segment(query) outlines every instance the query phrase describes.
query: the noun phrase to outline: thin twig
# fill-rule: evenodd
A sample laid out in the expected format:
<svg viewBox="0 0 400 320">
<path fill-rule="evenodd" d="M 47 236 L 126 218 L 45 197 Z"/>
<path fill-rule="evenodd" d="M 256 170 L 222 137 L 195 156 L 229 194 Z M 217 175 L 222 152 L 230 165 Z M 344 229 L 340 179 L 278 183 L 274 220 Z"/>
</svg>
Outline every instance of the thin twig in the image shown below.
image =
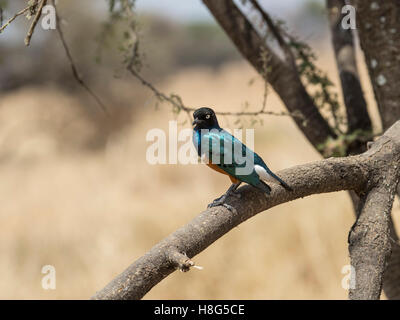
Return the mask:
<svg viewBox="0 0 400 320">
<path fill-rule="evenodd" d="M 181 96 L 174 94 L 167 95 L 159 90 L 150 82 L 143 77 L 140 73 L 140 71 L 137 66 L 139 52 L 138 47 L 138 41 L 137 39 L 132 48 L 132 53 L 126 66 L 127 70 L 138 80 L 145 86 L 151 90 L 157 99 L 161 102 L 166 101 L 178 112 L 183 111 L 187 114 L 189 121 L 191 122 L 192 117 L 191 113 L 197 109 L 195 108 L 187 107 L 183 102 Z M 294 118 L 299 118 L 303 121 L 305 121 L 304 116 L 299 112 L 292 113 L 284 112 L 279 112 L 265 111 L 267 101 L 268 89 L 268 84 L 266 80 L 265 84 L 262 105 L 259 111 L 249 112 L 250 111 L 232 112 L 216 112 L 216 114 L 226 116 L 255 116 L 262 115 L 285 116 L 290 116 Z M 134 13 L 128 6 L 128 14 L 133 17 Z M 264 59 L 264 68 L 266 71 L 266 59 Z M 263 78 L 267 78 L 265 74 Z"/>
<path fill-rule="evenodd" d="M 3 25 L 2 24 L 0 28 L 0 32 L 1 34 L 4 30 L 6 28 L 19 16 L 23 15 L 25 13 L 29 10 L 31 6 L 27 6 L 27 7 L 23 9 L 17 13 L 12 17 Z"/>
<path fill-rule="evenodd" d="M 43 8 L 47 2 L 47 0 L 42 0 L 36 13 L 33 21 L 28 31 L 27 35 L 25 39 L 25 45 L 28 46 L 29 46 L 31 38 L 32 38 L 34 31 L 42 13 Z"/>
<path fill-rule="evenodd" d="M 73 75 L 76 80 L 88 93 L 97 103 L 103 111 L 105 114 L 109 115 L 108 109 L 105 105 L 101 100 L 86 83 L 79 74 L 79 72 L 71 53 L 68 45 L 65 39 L 63 31 L 60 22 L 61 20 L 56 10 L 57 31 L 60 39 L 64 48 L 67 58 L 68 58 Z M 55 4 L 54 0 L 52 0 L 53 7 Z"/>
<path fill-rule="evenodd" d="M 191 119 L 191 113 L 197 109 L 195 108 L 187 107 L 183 102 L 180 96 L 173 94 L 168 96 L 164 93 L 159 90 L 150 82 L 143 77 L 135 66 L 138 59 L 138 42 L 136 41 L 132 48 L 132 54 L 128 62 L 126 67 L 129 72 L 145 86 L 150 89 L 159 101 L 161 102 L 165 101 L 172 105 L 178 112 L 181 111 L 185 111 L 190 121 Z M 289 113 L 284 111 L 280 112 L 267 111 L 265 110 L 267 101 L 268 89 L 268 82 L 265 80 L 265 84 L 263 96 L 263 100 L 262 105 L 259 111 L 223 112 L 214 112 L 218 115 L 229 116 L 255 116 L 262 115 L 285 116 L 289 116 L 300 119 L 305 122 L 304 116 L 299 112 Z M 263 60 L 263 66 L 264 70 L 267 70 L 267 58 L 261 57 Z M 133 15 L 133 12 L 129 9 L 130 10 L 129 14 Z M 265 73 L 264 80 L 267 76 Z"/>
<path fill-rule="evenodd" d="M 180 97 L 175 95 L 169 96 L 160 91 L 151 83 L 145 79 L 134 69 L 132 65 L 128 65 L 127 70 L 145 86 L 149 88 L 157 98 L 161 101 L 166 101 L 172 105 L 179 110 L 187 112 L 192 112 L 196 110 L 195 108 L 188 107 L 184 105 Z M 299 113 L 290 113 L 282 111 L 283 112 L 264 111 L 264 102 L 262 109 L 258 111 L 252 111 L 230 112 L 214 112 L 218 115 L 229 116 L 254 116 L 263 115 L 284 116 L 288 116 L 300 118 L 304 120 L 304 117 Z"/>
</svg>

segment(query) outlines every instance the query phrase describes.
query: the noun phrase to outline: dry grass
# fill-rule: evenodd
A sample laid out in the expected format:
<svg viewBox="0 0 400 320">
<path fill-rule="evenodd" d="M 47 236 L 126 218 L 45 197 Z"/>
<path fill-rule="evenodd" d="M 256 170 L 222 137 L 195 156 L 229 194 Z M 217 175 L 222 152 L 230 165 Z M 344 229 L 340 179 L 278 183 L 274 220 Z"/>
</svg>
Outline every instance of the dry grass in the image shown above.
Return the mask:
<svg viewBox="0 0 400 320">
<path fill-rule="evenodd" d="M 152 166 L 145 161 L 145 150 L 149 144 L 144 139 L 148 129 L 157 127 L 166 129 L 172 116 L 167 107 L 155 112 L 151 107 L 153 99 L 147 92 L 148 102 L 141 107 L 145 112 L 135 116 L 135 122 L 110 138 L 102 151 L 71 151 L 69 146 L 82 145 L 93 134 L 94 128 L 79 111 L 77 98 L 66 95 L 54 88 L 25 88 L 3 97 L 0 103 L 0 224 L 2 228 L 0 235 L 0 298 L 44 299 L 71 298 L 86 299 L 162 238 L 188 221 L 205 208 L 207 203 L 225 191 L 230 181 L 203 166 L 164 165 Z M 344 299 L 348 293 L 341 286 L 343 266 L 349 263 L 346 241 L 348 231 L 353 221 L 350 200 L 345 192 L 315 196 L 279 206 L 259 215 L 230 232 L 194 259 L 205 270 L 186 273 L 176 272 L 153 289 L 146 297 L 154 299 Z M 248 80 L 255 76 L 254 71 L 244 63 L 226 66 L 217 72 L 205 69 L 185 70 L 168 79 L 162 89 L 181 94 L 185 102 L 193 106 L 213 106 L 219 110 L 234 110 L 247 100 L 253 108 L 258 108 L 261 102 L 263 86 L 260 80 L 248 87 Z M 256 149 L 274 171 L 320 158 L 302 136 L 288 117 L 267 117 L 263 126 L 256 125 Z M 48 264 L 54 265 L 57 273 L 57 289 L 46 291 L 41 288 L 41 267 Z M 282 103 L 272 93 L 267 100 L 270 110 L 282 110 Z M 135 101 L 135 92 L 124 92 L 131 101 Z M 331 67 L 332 79 L 336 75 Z M 223 118 L 222 124 L 229 126 Z"/>
</svg>

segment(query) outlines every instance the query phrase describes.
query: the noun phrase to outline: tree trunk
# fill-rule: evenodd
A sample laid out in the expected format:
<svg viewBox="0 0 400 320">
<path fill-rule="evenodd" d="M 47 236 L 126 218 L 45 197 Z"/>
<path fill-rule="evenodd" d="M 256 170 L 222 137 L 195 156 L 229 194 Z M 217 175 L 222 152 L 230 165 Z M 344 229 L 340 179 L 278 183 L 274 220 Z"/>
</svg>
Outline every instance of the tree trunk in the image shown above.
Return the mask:
<svg viewBox="0 0 400 320">
<path fill-rule="evenodd" d="M 396 120 L 400 119 L 400 92 L 399 88 L 400 80 L 400 1 L 394 0 L 379 1 L 373 0 L 353 0 L 352 3 L 356 8 L 357 16 L 357 26 L 361 47 L 364 53 L 366 62 L 380 114 L 382 122 L 383 130 L 389 128 Z M 398 244 L 398 238 L 392 222 L 390 220 L 391 241 L 395 243 L 392 249 L 392 254 L 387 267 L 384 282 L 384 292 L 389 299 L 400 299 L 400 247 Z"/>
<path fill-rule="evenodd" d="M 388 128 L 400 118 L 400 92 L 399 88 L 400 76 L 400 1 L 396 0 L 387 0 L 383 1 L 369 0 L 353 0 L 352 3 L 356 8 L 357 26 L 361 47 L 364 53 L 367 66 L 380 113 L 384 131 Z"/>
</svg>

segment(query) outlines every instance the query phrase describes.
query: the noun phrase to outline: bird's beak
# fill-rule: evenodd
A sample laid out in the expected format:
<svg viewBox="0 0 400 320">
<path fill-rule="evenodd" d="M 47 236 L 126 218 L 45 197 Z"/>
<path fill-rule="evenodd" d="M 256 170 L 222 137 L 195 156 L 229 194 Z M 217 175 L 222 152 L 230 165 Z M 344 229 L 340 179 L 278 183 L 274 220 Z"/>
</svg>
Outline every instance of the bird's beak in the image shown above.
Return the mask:
<svg viewBox="0 0 400 320">
<path fill-rule="evenodd" d="M 200 120 L 197 118 L 195 118 L 192 124 L 194 126 L 200 123 Z"/>
</svg>

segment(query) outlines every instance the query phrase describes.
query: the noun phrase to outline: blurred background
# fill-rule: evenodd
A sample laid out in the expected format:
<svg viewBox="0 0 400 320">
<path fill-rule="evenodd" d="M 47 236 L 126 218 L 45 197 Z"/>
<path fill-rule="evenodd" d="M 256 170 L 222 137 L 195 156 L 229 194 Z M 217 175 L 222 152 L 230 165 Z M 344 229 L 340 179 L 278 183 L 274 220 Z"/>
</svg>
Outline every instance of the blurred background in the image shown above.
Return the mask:
<svg viewBox="0 0 400 320">
<path fill-rule="evenodd" d="M 153 94 L 126 71 L 122 63 L 123 55 L 118 47 L 119 33 L 105 41 L 102 35 L 108 16 L 107 1 L 58 1 L 66 40 L 82 76 L 110 110 L 110 116 L 106 116 L 91 97 L 77 83 L 71 73 L 70 66 L 56 32 L 37 28 L 30 47 L 25 47 L 23 40 L 31 21 L 19 16 L 0 36 L 0 299 L 87 299 L 163 238 L 193 218 L 229 187 L 230 181 L 203 165 L 150 165 L 146 160 L 146 133 L 153 128 L 168 129 L 168 121 L 177 119 L 181 129 L 190 127 L 186 115 L 176 115 L 167 104 L 158 104 Z M 205 269 L 174 273 L 150 291 L 144 299 L 345 299 L 348 293 L 342 286 L 342 268 L 348 264 L 347 236 L 354 219 L 350 200 L 346 192 L 314 196 L 288 203 L 259 214 L 230 232 L 196 257 L 194 261 Z M 136 9 L 143 59 L 142 74 L 165 93 L 176 93 L 191 107 L 208 106 L 220 111 L 258 110 L 263 100 L 264 84 L 261 78 L 239 54 L 200 0 L 137 0 Z M 241 118 L 243 128 L 255 128 L 255 148 L 274 171 L 321 158 L 288 117 L 267 116 L 255 124 L 251 119 Z M 273 16 L 287 21 L 289 28 L 313 47 L 318 56 L 318 64 L 337 85 L 338 79 L 323 2 L 310 0 L 290 1 L 260 1 Z M 371 114 L 377 120 L 376 106 L 364 65 L 362 54 L 358 52 L 360 72 Z M 56 290 L 43 290 L 41 268 L 50 264 L 56 268 Z M 8 1 L 4 14 L 4 21 L 25 6 L 25 0 Z M 267 111 L 286 110 L 279 99 L 270 89 L 267 100 Z M 232 129 L 236 127 L 237 119 L 221 117 L 220 125 Z M 395 221 L 399 219 L 399 205 L 396 199 L 394 207 Z"/>
</svg>

